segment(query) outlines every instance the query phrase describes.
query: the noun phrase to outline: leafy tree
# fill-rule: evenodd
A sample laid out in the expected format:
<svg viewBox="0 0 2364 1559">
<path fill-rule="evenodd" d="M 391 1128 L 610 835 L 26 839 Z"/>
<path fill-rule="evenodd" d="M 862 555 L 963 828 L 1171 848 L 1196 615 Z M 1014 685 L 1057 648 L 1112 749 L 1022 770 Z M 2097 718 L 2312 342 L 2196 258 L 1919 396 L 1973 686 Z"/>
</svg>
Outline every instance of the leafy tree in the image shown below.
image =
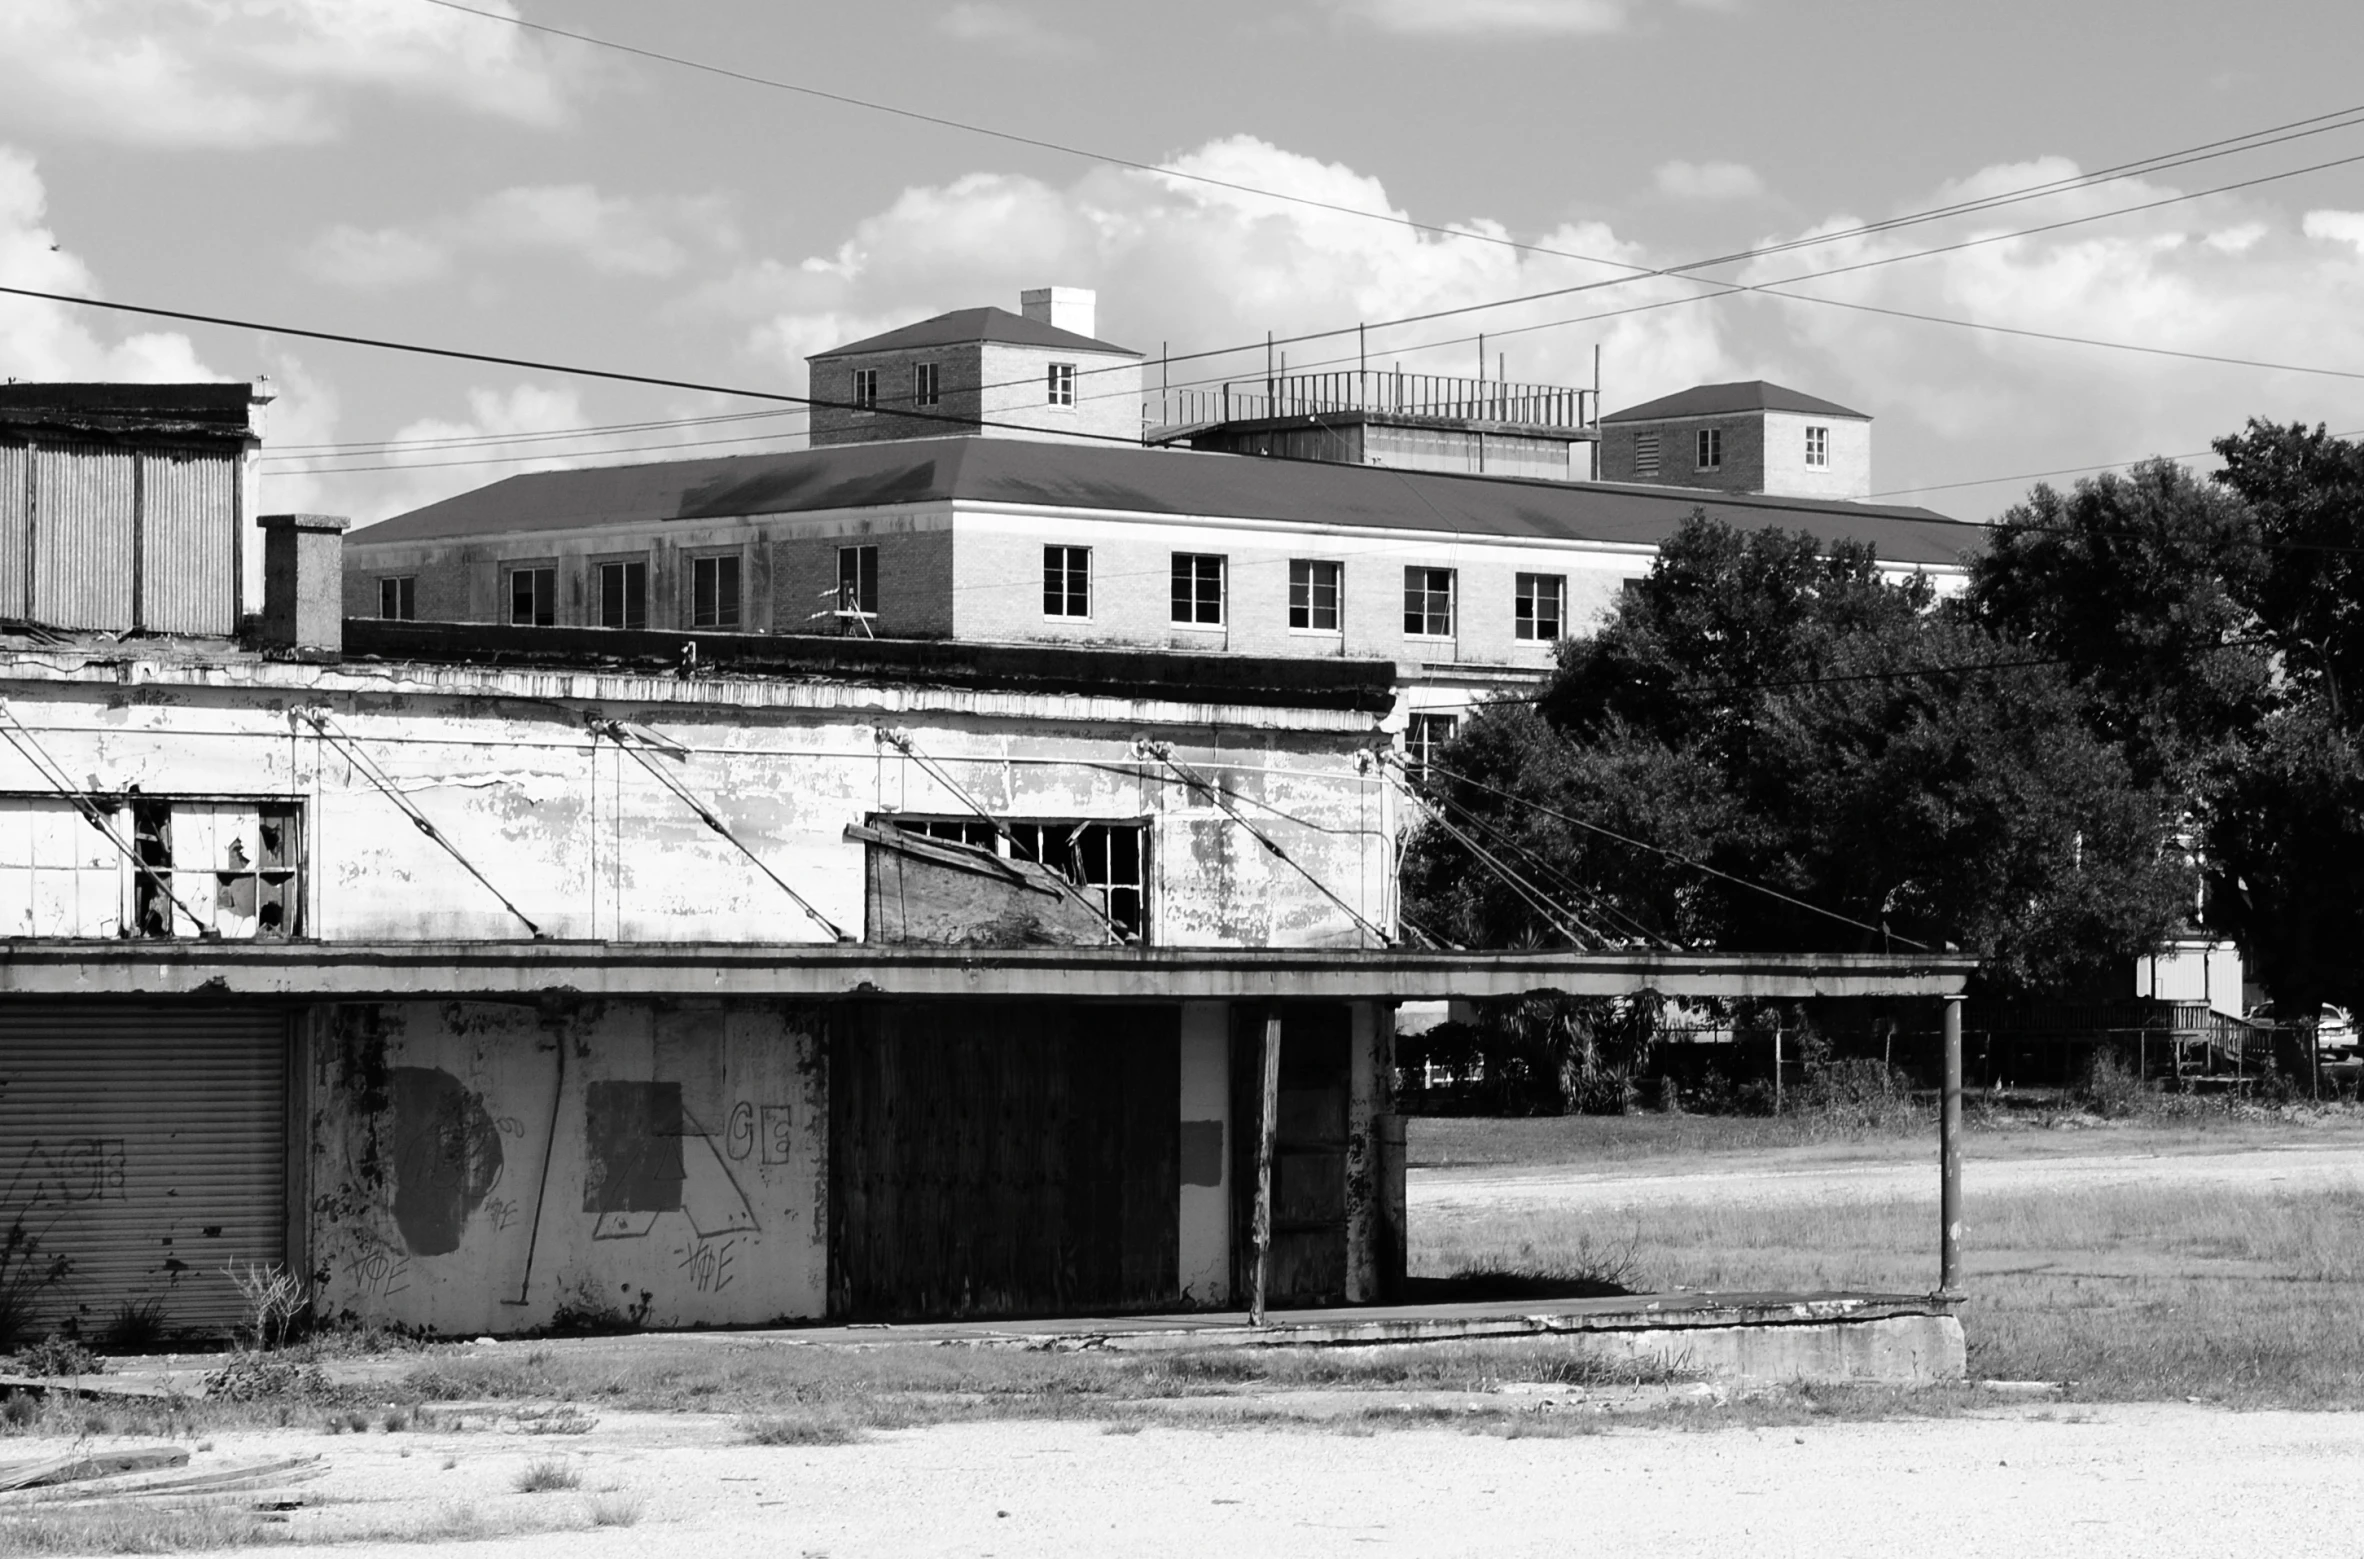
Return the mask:
<svg viewBox="0 0 2364 1559">
<path fill-rule="evenodd" d="M 1897 937 L 1978 950 L 1991 988 L 2020 989 L 2076 980 L 2155 944 L 2187 903 L 2188 871 L 2168 844 L 2175 800 L 2136 781 L 2120 751 L 2085 726 L 2083 696 L 2063 672 L 1935 604 L 1926 579 L 1889 580 L 1866 548 L 1840 547 L 1825 554 L 1810 537 L 1744 532 L 1694 514 L 1596 638 L 1564 647 L 1560 670 L 1533 707 L 1499 705 L 1471 720 L 1436 775 L 1437 802 L 1465 837 L 1424 829 L 1409 852 L 1405 895 L 1413 921 L 1478 944 L 1569 935 L 1476 860 L 1466 840 L 1511 840 L 1536 873 L 1557 872 L 1562 902 L 1593 932 L 1762 950 L 1871 949 Z M 1600 830 L 1675 852 L 1707 870 L 1683 866 Z"/>
<path fill-rule="evenodd" d="M 2364 443 L 2330 437 L 2322 426 L 2280 425 L 2252 419 L 2244 433 L 2215 441 L 2225 465 L 2217 480 L 2252 505 L 2260 526 L 2265 566 L 2248 591 L 2248 599 L 2296 691 L 2322 697 L 2329 722 L 2339 729 L 2354 729 L 2359 719 L 2358 688 L 2364 688 Z"/>
<path fill-rule="evenodd" d="M 2325 1001 L 2352 1008 L 2364 1003 L 2364 744 L 2330 720 L 2328 699 L 2305 698 L 2268 720 L 2252 750 L 2220 790 L 2209 831 L 2212 923 L 2240 940 L 2249 966 L 2289 1016 L 2313 1015 Z"/>
</svg>

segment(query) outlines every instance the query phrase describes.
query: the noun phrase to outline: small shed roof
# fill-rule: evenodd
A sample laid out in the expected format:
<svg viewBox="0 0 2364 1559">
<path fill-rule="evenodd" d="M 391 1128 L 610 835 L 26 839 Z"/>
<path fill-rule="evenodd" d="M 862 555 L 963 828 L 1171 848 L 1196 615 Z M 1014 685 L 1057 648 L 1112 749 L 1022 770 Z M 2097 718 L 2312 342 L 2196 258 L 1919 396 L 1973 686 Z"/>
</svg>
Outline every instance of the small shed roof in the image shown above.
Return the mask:
<svg viewBox="0 0 2364 1559">
<path fill-rule="evenodd" d="M 1762 379 L 1698 386 L 1602 416 L 1601 421 L 1610 423 L 1743 413 L 1753 411 L 1784 411 L 1870 421 L 1869 415 Z"/>
<path fill-rule="evenodd" d="M 111 434 L 140 433 L 185 437 L 246 439 L 252 431 L 251 407 L 271 397 L 247 381 L 154 384 L 113 382 L 28 382 L 0 385 L 0 428 L 43 428 L 67 432 Z"/>
<path fill-rule="evenodd" d="M 983 343 L 1009 344 L 1138 357 L 1141 352 L 1064 329 L 995 307 L 985 306 L 953 311 L 812 355 L 806 360 L 815 362 L 853 355 Z"/>
</svg>

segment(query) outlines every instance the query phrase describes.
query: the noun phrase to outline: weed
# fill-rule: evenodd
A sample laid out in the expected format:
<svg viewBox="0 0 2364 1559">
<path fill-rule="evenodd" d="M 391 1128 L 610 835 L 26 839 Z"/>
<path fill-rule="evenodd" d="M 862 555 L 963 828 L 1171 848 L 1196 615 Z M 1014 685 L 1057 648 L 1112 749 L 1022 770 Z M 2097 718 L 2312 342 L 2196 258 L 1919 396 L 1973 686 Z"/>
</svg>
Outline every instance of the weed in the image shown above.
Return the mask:
<svg viewBox="0 0 2364 1559">
<path fill-rule="evenodd" d="M 409 1415 L 399 1408 L 391 1408 L 386 1411 L 382 1420 L 382 1428 L 389 1433 L 399 1433 L 409 1428 L 410 1422 Z"/>
<path fill-rule="evenodd" d="M 2154 1093 L 2131 1068 L 2127 1068 L 2110 1050 L 2100 1049 L 2090 1057 L 2074 1092 L 2075 1101 L 2103 1119 L 2122 1119 L 2141 1114 Z"/>
<path fill-rule="evenodd" d="M 0 1352 L 13 1352 L 32 1331 L 40 1307 L 48 1291 L 66 1277 L 72 1266 L 68 1257 L 43 1250 L 40 1233 L 29 1229 L 21 1212 L 12 1218 L 4 1236 L 0 1238 Z"/>
<path fill-rule="evenodd" d="M 38 1378 L 72 1377 L 102 1374 L 107 1361 L 72 1338 L 53 1332 L 39 1342 L 14 1355 L 13 1363 L 16 1373 Z"/>
<path fill-rule="evenodd" d="M 739 1428 L 744 1443 L 762 1446 L 817 1446 L 854 1444 L 867 1437 L 862 1427 L 839 1413 L 806 1416 L 771 1415 L 743 1421 Z"/>
<path fill-rule="evenodd" d="M 626 1493 L 613 1492 L 591 1496 L 587 1501 L 587 1513 L 593 1527 L 631 1527 L 638 1523 L 643 1513 L 643 1502 L 638 1496 Z"/>
<path fill-rule="evenodd" d="M 215 1401 L 258 1402 L 279 1399 L 313 1400 L 329 1395 L 329 1382 L 317 1362 L 281 1353 L 239 1350 L 203 1378 L 203 1395 Z"/>
<path fill-rule="evenodd" d="M 513 1478 L 513 1486 L 519 1493 L 530 1494 L 577 1489 L 581 1481 L 580 1471 L 564 1461 L 554 1458 L 545 1458 L 528 1464 Z"/>
<path fill-rule="evenodd" d="M 163 1342 L 167 1329 L 167 1311 L 162 1297 L 152 1297 L 144 1300 L 127 1300 L 119 1305 L 100 1331 L 99 1340 L 104 1347 L 117 1352 L 132 1353 L 151 1351 Z"/>
<path fill-rule="evenodd" d="M 0 1420 L 13 1428 L 28 1428 L 40 1417 L 41 1407 L 39 1399 L 27 1392 L 11 1389 L 0 1403 Z"/>
<path fill-rule="evenodd" d="M 287 1533 L 253 1510 L 214 1504 L 162 1505 L 132 1500 L 100 1503 L 35 1507 L 0 1518 L 0 1555 L 37 1554 L 150 1553 L 228 1550 L 287 1541 Z"/>
<path fill-rule="evenodd" d="M 276 1263 L 261 1265 L 250 1263 L 242 1270 L 234 1262 L 221 1269 L 243 1300 L 247 1311 L 246 1341 L 253 1349 L 273 1351 L 284 1348 L 292 1328 L 310 1307 L 310 1284 L 301 1276 Z"/>
</svg>

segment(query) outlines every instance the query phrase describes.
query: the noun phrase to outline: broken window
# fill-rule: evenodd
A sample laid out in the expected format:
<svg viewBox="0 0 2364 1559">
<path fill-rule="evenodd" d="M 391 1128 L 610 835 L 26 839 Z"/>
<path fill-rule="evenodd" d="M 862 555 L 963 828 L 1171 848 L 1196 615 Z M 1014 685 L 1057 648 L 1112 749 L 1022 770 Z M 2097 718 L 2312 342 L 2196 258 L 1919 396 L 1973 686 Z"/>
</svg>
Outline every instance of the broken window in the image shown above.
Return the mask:
<svg viewBox="0 0 2364 1559">
<path fill-rule="evenodd" d="M 1139 823 L 1074 820 L 1010 820 L 1001 824 L 1007 835 L 982 818 L 920 818 L 889 814 L 876 819 L 909 834 L 951 841 L 1048 866 L 1082 889 L 1105 914 L 1131 938 L 1143 938 L 1145 925 L 1145 827 Z"/>
<path fill-rule="evenodd" d="M 149 797 L 135 794 L 129 798 L 130 841 L 139 865 L 125 864 L 130 907 L 125 934 L 153 938 L 186 937 L 209 931 L 229 939 L 282 938 L 300 934 L 302 899 L 301 811 L 294 803 Z"/>
<path fill-rule="evenodd" d="M 838 577 L 837 610 L 842 619 L 874 617 L 878 611 L 879 594 L 878 547 L 873 545 L 842 546 L 838 550 Z"/>
</svg>

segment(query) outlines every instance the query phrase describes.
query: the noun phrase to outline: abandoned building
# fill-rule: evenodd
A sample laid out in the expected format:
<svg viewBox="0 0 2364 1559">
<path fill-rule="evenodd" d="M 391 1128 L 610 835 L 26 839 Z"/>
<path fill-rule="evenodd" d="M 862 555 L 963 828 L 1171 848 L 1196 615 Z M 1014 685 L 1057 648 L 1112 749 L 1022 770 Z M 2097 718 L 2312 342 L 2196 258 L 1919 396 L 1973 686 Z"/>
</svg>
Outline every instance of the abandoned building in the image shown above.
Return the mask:
<svg viewBox="0 0 2364 1559">
<path fill-rule="evenodd" d="M 1527 991 L 1955 995 L 1967 959 L 1411 950 L 1397 938 L 1394 893 L 1400 795 L 1377 756 L 1399 687 L 1389 662 L 908 640 L 345 619 L 341 520 L 264 516 L 263 609 L 236 635 L 237 482 L 159 524 L 147 479 L 99 480 L 184 446 L 186 409 L 112 396 L 103 428 L 55 386 L 41 415 L 0 421 L 0 587 L 17 606 L 0 639 L 0 1144 L 17 1247 L 59 1266 L 33 1293 L 45 1316 L 95 1330 L 141 1306 L 175 1329 L 218 1332 L 238 1306 L 228 1268 L 280 1262 L 310 1278 L 319 1311 L 470 1335 L 599 1318 L 652 1326 L 1374 1301 L 1404 1273 L 1401 1135 L 1389 1101 L 1394 1002 Z M 51 595 L 39 561 L 91 550 L 118 545 L 130 592 Z M 178 590 L 189 615 L 143 631 L 138 614 Z M 219 445 L 243 448 L 221 392 Z"/>
</svg>

